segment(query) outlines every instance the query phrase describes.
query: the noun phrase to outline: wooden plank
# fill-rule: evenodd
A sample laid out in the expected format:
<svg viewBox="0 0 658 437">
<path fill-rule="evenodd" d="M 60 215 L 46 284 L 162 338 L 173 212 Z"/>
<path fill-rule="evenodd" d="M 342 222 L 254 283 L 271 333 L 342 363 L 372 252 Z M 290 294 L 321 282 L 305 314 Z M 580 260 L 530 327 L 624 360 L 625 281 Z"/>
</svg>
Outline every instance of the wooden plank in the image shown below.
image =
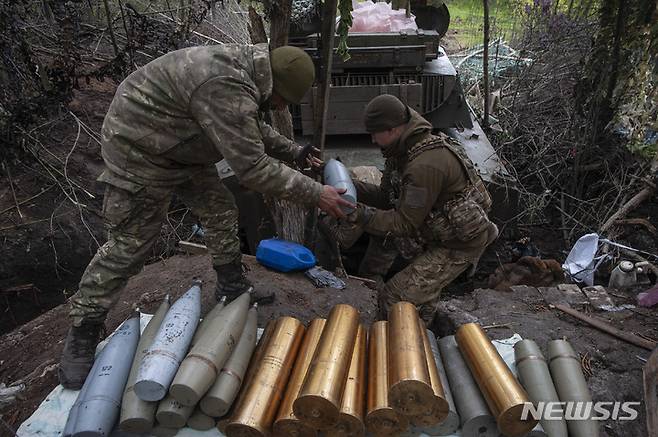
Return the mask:
<svg viewBox="0 0 658 437">
<path fill-rule="evenodd" d="M 368 102 L 375 97 L 381 94 L 391 94 L 397 97 L 402 97 L 402 88 L 406 88 L 406 91 L 410 105 L 420 104 L 422 97 L 422 84 L 418 83 L 410 84 L 367 85 L 351 86 L 332 86 L 330 102 L 332 106 L 336 102 L 359 102 L 364 101 Z M 306 94 L 301 103 L 303 105 L 312 105 L 313 91 Z M 314 86 L 314 91 L 318 88 Z"/>
<path fill-rule="evenodd" d="M 331 74 L 333 62 L 334 46 L 334 41 L 336 29 L 336 17 L 338 0 L 327 0 L 323 2 L 322 11 L 322 21 L 320 45 L 321 63 L 320 74 L 318 79 L 319 85 L 317 88 L 312 90 L 314 112 L 314 132 L 313 145 L 320 150 L 320 157 L 322 158 L 325 144 L 326 128 L 325 122 L 329 107 L 331 86 Z"/>
<path fill-rule="evenodd" d="M 609 334 L 636 346 L 652 351 L 657 347 L 656 343 L 642 338 L 634 334 L 623 331 L 614 327 L 606 322 L 586 315 L 576 310 L 564 305 L 559 304 L 555 304 L 554 307 L 580 320 L 601 331 Z"/>
<path fill-rule="evenodd" d="M 330 105 L 324 121 L 327 134 L 357 134 L 366 133 L 363 123 L 363 112 L 368 102 L 378 95 L 386 93 L 399 97 L 412 108 L 420 112 L 422 108 L 422 84 L 403 84 L 399 85 L 331 87 L 331 94 Z M 307 97 L 300 106 L 303 135 L 315 134 L 317 127 L 317 120 L 314 119 L 316 109 L 309 103 Z"/>
<path fill-rule="evenodd" d="M 647 420 L 647 428 L 649 436 L 658 436 L 658 350 L 655 350 L 651 355 L 643 369 L 643 375 L 644 395 Z"/>
</svg>

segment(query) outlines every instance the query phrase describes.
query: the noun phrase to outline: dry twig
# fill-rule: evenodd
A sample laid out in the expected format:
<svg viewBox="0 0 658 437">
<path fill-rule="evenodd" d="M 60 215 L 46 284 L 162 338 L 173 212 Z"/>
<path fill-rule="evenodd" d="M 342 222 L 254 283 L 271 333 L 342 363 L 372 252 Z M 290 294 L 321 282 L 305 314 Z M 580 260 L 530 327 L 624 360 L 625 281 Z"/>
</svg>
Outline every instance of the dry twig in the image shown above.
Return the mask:
<svg viewBox="0 0 658 437">
<path fill-rule="evenodd" d="M 43 188 L 36 194 L 24 200 L 19 202 L 15 205 L 4 209 L 4 210 L 0 211 L 0 215 L 1 215 L 16 208 L 20 205 L 22 205 L 31 201 L 37 198 L 43 194 L 51 189 L 54 185 L 50 185 L 46 188 Z"/>
<path fill-rule="evenodd" d="M 20 209 L 20 207 L 16 197 L 16 194 L 13 186 L 14 184 L 11 176 L 11 172 L 9 166 L 5 163 L 3 163 L 3 168 L 6 170 L 9 184 L 15 205 L 14 207 L 16 208 L 20 218 L 23 219 L 24 217 Z"/>
</svg>

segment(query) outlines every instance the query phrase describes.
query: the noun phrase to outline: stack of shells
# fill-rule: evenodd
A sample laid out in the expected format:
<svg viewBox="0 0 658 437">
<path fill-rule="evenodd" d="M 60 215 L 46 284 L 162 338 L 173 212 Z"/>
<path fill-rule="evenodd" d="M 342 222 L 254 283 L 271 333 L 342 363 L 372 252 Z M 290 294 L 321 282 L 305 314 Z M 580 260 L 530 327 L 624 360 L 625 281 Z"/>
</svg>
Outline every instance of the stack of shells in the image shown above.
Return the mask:
<svg viewBox="0 0 658 437">
<path fill-rule="evenodd" d="M 540 423 L 531 416 L 522 417 L 526 403 L 592 400 L 575 353 L 565 340 L 549 343 L 549 366 L 535 343 L 525 339 L 515 346 L 517 366 L 522 386 L 479 325 L 472 323 L 461 326 L 455 335 L 438 339 L 426 329 L 413 304 L 403 301 L 392 306 L 387 321 L 377 321 L 368 328 L 359 322 L 359 311 L 346 304 L 335 305 L 327 319 L 313 319 L 307 328 L 296 318 L 284 317 L 268 322 L 257 346 L 257 307 L 249 308 L 249 294 L 244 294 L 228 305 L 220 302 L 199 325 L 200 284 L 196 284 L 170 308 L 166 298 L 140 337 L 134 334 L 137 319 L 132 319 L 119 329 L 96 362 L 70 414 L 64 435 L 108 435 L 118 419 L 122 431 L 160 436 L 174 435 L 184 426 L 205 431 L 216 426 L 229 437 L 277 437 L 352 436 L 453 435 L 460 427 L 462 437 L 534 436 L 598 437 L 596 421 L 569 422 L 554 420 Z M 98 405 L 98 399 L 113 398 L 116 402 Z M 120 415 L 118 406 L 124 386 Z"/>
<path fill-rule="evenodd" d="M 140 335 L 138 317 L 130 318 L 112 337 L 97 359 L 69 415 L 63 435 L 109 435 L 118 421 L 121 430 L 138 434 L 146 433 L 158 436 L 174 435 L 185 426 L 200 430 L 207 430 L 216 426 L 217 419 L 227 412 L 236 397 L 256 343 L 257 329 L 256 305 L 250 307 L 250 294 L 243 294 L 228 305 L 223 300 L 214 307 L 200 324 L 201 283 L 195 282 L 192 287 L 171 306 L 167 296 Z M 97 405 L 100 398 L 105 404 Z"/>
<path fill-rule="evenodd" d="M 472 323 L 459 328 L 456 335 L 437 340 L 420 319 L 414 304 L 401 302 L 392 307 L 387 321 L 377 321 L 368 329 L 360 323 L 358 311 L 349 305 L 336 305 L 326 319 L 315 319 L 306 327 L 295 318 L 283 317 L 269 323 L 255 353 L 246 376 L 244 385 L 233 408 L 217 425 L 229 437 L 262 437 L 272 435 L 278 437 L 353 436 L 452 435 L 460 428 L 464 437 L 532 436 L 536 437 L 549 435 L 531 415 L 524 417 L 524 404 L 551 400 L 555 391 L 550 373 L 533 368 L 542 361 L 534 358 L 538 353 L 526 339 L 517 346 L 517 360 L 526 361 L 520 367 L 520 376 L 529 389 L 530 397 L 480 326 Z M 572 366 L 564 380 L 565 399 L 578 397 L 566 388 L 578 386 L 588 392 L 583 376 Z M 565 345 L 549 345 L 551 353 L 571 365 L 573 353 L 564 353 Z M 568 437 L 564 421 L 553 421 L 550 436 Z M 578 436 L 596 437 L 597 433 L 592 431 Z"/>
</svg>

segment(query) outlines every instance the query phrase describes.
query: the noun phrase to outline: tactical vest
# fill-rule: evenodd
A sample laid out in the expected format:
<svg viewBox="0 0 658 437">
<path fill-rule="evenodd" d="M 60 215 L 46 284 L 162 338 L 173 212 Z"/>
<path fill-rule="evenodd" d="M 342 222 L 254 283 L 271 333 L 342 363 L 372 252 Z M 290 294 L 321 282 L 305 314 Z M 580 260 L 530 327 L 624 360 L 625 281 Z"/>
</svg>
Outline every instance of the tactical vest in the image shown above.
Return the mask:
<svg viewBox="0 0 658 437">
<path fill-rule="evenodd" d="M 436 136 L 432 135 L 411 148 L 408 157 L 408 162 L 410 162 L 426 151 L 444 147 L 451 151 L 458 159 L 466 173 L 470 183 L 456 198 L 462 197 L 466 198 L 470 198 L 481 206 L 487 214 L 490 210 L 492 205 L 492 201 L 483 181 L 474 165 L 458 141 L 446 135 Z"/>
<path fill-rule="evenodd" d="M 407 163 L 412 161 L 426 151 L 444 147 L 456 156 L 467 176 L 469 182 L 463 191 L 457 194 L 440 208 L 436 205 L 425 220 L 417 236 L 409 241 L 404 241 L 400 238 L 396 239 L 396 245 L 402 254 L 407 258 L 417 255 L 420 248 L 430 241 L 446 241 L 453 240 L 468 241 L 474 238 L 489 227 L 490 222 L 487 215 L 492 205 L 492 200 L 476 168 L 459 143 L 455 140 L 445 135 L 436 136 L 432 135 L 410 148 L 406 159 Z M 388 159 L 382 180 L 383 188 L 387 191 L 392 204 L 398 206 L 401 190 L 400 162 L 395 159 Z"/>
</svg>

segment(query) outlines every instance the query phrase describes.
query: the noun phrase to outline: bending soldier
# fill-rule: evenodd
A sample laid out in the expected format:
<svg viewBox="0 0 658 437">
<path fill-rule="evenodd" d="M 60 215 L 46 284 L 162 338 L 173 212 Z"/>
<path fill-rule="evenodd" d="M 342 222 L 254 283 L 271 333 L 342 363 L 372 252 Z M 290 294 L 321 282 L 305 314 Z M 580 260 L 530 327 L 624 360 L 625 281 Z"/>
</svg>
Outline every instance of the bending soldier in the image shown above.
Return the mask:
<svg viewBox="0 0 658 437">
<path fill-rule="evenodd" d="M 422 318 L 429 325 L 433 319 L 442 289 L 470 267 L 475 266 L 487 246 L 496 239 L 499 230 L 487 217 L 491 204 L 491 199 L 479 175 L 459 143 L 441 133 L 433 136 L 431 124 L 393 95 L 380 95 L 369 103 L 365 112 L 365 127 L 386 158 L 382 180 L 379 186 L 355 180 L 358 198 L 361 202 L 358 207 L 339 228 L 339 240 L 352 239 L 363 230 L 370 235 L 369 245 L 358 274 L 380 281 L 380 310 L 385 315 L 391 305 L 399 301 L 410 301 L 418 307 Z M 409 265 L 384 284 L 383 280 L 398 254 L 409 260 Z"/>
<path fill-rule="evenodd" d="M 67 388 L 80 388 L 89 372 L 105 318 L 129 278 L 139 272 L 159 235 L 173 193 L 177 194 L 199 218 L 205 229 L 205 238 L 218 278 L 217 296 L 235 297 L 244 292 L 251 292 L 254 300 L 272 297 L 254 289 L 243 273 L 238 235 L 238 213 L 233 195 L 220 181 L 214 164 L 225 158 L 244 187 L 272 196 L 318 207 L 334 216 L 342 216 L 340 205 L 348 205 L 332 187 L 322 185 L 278 161 L 294 161 L 301 154 L 302 147 L 277 133 L 260 119 L 260 112 L 269 108 L 282 109 L 289 103 L 299 103 L 314 81 L 314 67 L 310 57 L 300 49 L 286 46 L 270 51 L 265 44 L 250 46 L 222 45 L 187 48 L 166 54 L 134 72 L 120 84 L 105 118 L 102 130 L 102 156 L 107 167 L 99 179 L 106 184 L 103 212 L 109 231 L 108 241 L 99 249 L 81 278 L 78 292 L 71 300 L 72 326 L 67 336 L 59 370 L 60 382 Z M 311 159 L 316 166 L 320 161 Z"/>
</svg>

